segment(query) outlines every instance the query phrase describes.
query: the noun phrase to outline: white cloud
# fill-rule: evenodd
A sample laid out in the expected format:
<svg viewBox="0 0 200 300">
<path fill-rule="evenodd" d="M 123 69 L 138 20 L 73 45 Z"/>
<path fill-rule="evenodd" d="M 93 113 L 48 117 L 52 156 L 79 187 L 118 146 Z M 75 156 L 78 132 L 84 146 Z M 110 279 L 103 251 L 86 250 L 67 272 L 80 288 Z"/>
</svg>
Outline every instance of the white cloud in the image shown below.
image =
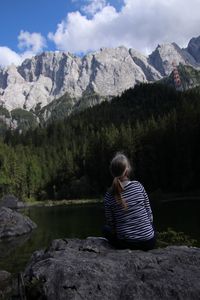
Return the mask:
<svg viewBox="0 0 200 300">
<path fill-rule="evenodd" d="M 48 37 L 56 44 L 57 49 L 78 53 L 92 50 L 96 50 L 102 47 L 115 47 L 121 45 L 134 48 L 144 52 L 151 51 L 156 47 L 158 43 L 175 42 L 181 46 L 185 46 L 190 38 L 199 35 L 200 21 L 199 13 L 200 9 L 200 0 L 142 0 L 125 0 L 120 12 L 117 12 L 114 7 L 100 0 L 99 1 L 91 0 L 85 8 L 85 14 L 78 12 L 69 13 L 65 19 L 57 27 L 56 33 L 49 33 Z M 92 14 L 91 19 L 87 15 L 88 13 Z"/>
<path fill-rule="evenodd" d="M 28 51 L 35 53 L 37 53 L 43 50 L 46 46 L 46 41 L 44 37 L 39 33 L 30 33 L 26 31 L 20 31 L 20 33 L 18 37 L 19 42 L 18 45 L 19 49 L 25 50 Z"/>
<path fill-rule="evenodd" d="M 69 51 L 75 53 L 79 53 L 96 50 L 102 47 L 116 47 L 120 45 L 137 49 L 143 52 L 148 53 L 154 49 L 159 44 L 167 42 L 175 42 L 185 48 L 190 38 L 200 35 L 200 19 L 199 15 L 200 7 L 200 1 L 198 0 L 135 0 L 124 0 L 120 11 L 116 11 L 116 9 L 107 2 L 110 0 L 81 0 L 85 4 L 82 8 L 82 13 L 79 11 L 68 13 L 65 19 L 61 21 L 54 33 L 49 33 L 48 36 L 55 44 L 58 50 Z M 26 31 L 21 31 L 18 37 L 20 53 L 12 51 L 9 47 L 0 47 L 0 65 L 5 66 L 13 63 L 17 65 L 21 63 L 25 58 L 29 58 L 42 51 L 46 46 L 46 39 L 39 33 L 30 33 Z"/>
<path fill-rule="evenodd" d="M 21 63 L 21 59 L 20 55 L 19 55 L 15 52 L 10 49 L 11 48 L 5 47 L 0 47 L 0 66 L 3 66 L 4 67 L 11 64 L 12 63 L 16 65 L 20 64 Z"/>
<path fill-rule="evenodd" d="M 118 16 L 118 15 L 114 7 L 110 6 L 107 6 L 100 11 L 101 12 L 96 13 L 92 19 L 89 19 L 85 16 L 78 12 L 68 13 L 67 19 L 58 24 L 57 30 L 55 34 L 49 33 L 48 37 L 54 42 L 59 50 L 65 50 L 73 52 L 85 52 L 89 50 L 93 50 L 103 46 L 113 46 L 112 37 L 109 37 L 109 41 L 107 38 L 106 30 L 109 26 L 109 23 L 112 27 L 113 22 Z"/>
<path fill-rule="evenodd" d="M 26 31 L 21 31 L 18 37 L 19 42 L 18 46 L 21 51 L 22 49 L 22 52 L 18 53 L 14 51 L 7 47 L 0 47 L 0 66 L 4 67 L 9 65 L 13 63 L 13 64 L 18 65 L 22 63 L 22 61 L 26 59 L 26 58 L 30 58 L 43 50 L 46 45 L 46 41 L 44 37 L 39 33 L 30 33 Z"/>
<path fill-rule="evenodd" d="M 87 14 L 92 15 L 93 15 L 99 11 L 100 11 L 107 5 L 106 0 L 87 0 L 87 2 L 88 4 L 82 7 L 82 11 Z"/>
</svg>

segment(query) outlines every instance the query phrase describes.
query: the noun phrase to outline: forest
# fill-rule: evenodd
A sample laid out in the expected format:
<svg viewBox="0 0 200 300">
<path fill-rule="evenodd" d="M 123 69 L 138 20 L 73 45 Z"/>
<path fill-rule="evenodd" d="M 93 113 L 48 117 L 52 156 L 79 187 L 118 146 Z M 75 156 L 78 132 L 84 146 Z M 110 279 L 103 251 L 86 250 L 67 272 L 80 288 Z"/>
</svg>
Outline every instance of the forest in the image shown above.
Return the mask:
<svg viewBox="0 0 200 300">
<path fill-rule="evenodd" d="M 63 120 L 53 122 L 47 125 L 23 132 L 8 130 L 0 137 L 0 195 L 12 193 L 24 201 L 54 199 L 52 200 L 102 197 L 112 181 L 109 171 L 109 163 L 112 157 L 116 152 L 121 151 L 128 155 L 133 167 L 132 179 L 141 181 L 144 185 L 148 192 L 162 191 L 164 193 L 182 193 L 199 192 L 200 156 L 200 89 L 197 87 L 187 91 L 181 92 L 162 84 L 141 84 L 132 89 L 126 91 L 120 96 L 116 97 L 111 101 L 107 101 L 78 113 L 74 114 Z"/>
</svg>

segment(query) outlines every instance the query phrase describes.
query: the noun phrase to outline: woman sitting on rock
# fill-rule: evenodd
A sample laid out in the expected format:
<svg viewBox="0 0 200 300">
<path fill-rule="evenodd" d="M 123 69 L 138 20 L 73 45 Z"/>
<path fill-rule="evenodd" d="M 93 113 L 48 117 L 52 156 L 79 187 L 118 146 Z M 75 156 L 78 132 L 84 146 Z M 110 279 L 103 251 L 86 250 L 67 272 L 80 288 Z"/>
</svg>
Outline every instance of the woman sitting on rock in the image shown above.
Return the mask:
<svg viewBox="0 0 200 300">
<path fill-rule="evenodd" d="M 117 153 L 111 161 L 110 168 L 111 173 L 114 178 L 111 188 L 107 191 L 104 202 L 105 206 L 105 213 L 107 224 L 104 228 L 104 235 L 114 247 L 122 249 L 127 248 L 134 249 L 149 250 L 154 248 L 155 244 L 155 235 L 153 227 L 153 217 L 148 197 L 143 185 L 137 181 L 130 181 L 129 177 L 131 170 L 130 162 L 124 154 Z"/>
</svg>

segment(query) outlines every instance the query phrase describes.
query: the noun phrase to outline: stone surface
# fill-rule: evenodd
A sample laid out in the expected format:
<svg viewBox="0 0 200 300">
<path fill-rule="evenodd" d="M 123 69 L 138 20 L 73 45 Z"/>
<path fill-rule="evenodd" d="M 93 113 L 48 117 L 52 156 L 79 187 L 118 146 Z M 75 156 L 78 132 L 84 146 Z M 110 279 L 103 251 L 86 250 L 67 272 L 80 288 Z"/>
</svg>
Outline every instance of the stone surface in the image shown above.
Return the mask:
<svg viewBox="0 0 200 300">
<path fill-rule="evenodd" d="M 169 44 L 158 45 L 155 51 L 154 50 L 150 56 L 149 55 L 148 62 L 151 64 L 157 69 L 162 76 L 166 76 L 168 75 L 172 72 L 173 68 L 173 64 L 177 65 L 181 64 L 186 65 L 192 65 L 193 67 L 197 67 L 197 65 L 194 58 L 186 51 L 181 49 L 177 44 L 173 43 L 172 44 L 168 43 Z"/>
<path fill-rule="evenodd" d="M 34 223 L 34 222 L 30 220 L 30 218 L 10 209 L 5 207 L 1 207 L 0 210 L 0 241 L 4 238 L 10 238 L 8 237 L 18 236 L 29 232 L 38 226 Z"/>
<path fill-rule="evenodd" d="M 51 300 L 78 299 L 105 299 L 115 300 L 144 299 L 164 300 L 167 299 L 199 299 L 200 291 L 200 249 L 196 248 L 189 248 L 185 246 L 172 246 L 165 248 L 152 250 L 148 252 L 128 250 L 118 250 L 111 248 L 105 240 L 94 238 L 89 238 L 85 240 L 70 240 L 66 239 L 58 240 L 54 240 L 48 249 L 35 252 L 32 257 L 24 273 L 24 277 L 27 288 L 28 299 L 46 299 Z"/>
<path fill-rule="evenodd" d="M 11 294 L 12 290 L 12 278 L 10 273 L 6 271 L 2 270 L 0 270 L 0 299 L 4 300 L 9 299 L 10 299 Z"/>
<path fill-rule="evenodd" d="M 131 56 L 135 63 L 136 64 L 140 67 L 145 75 L 148 82 L 150 82 L 158 80 L 162 78 L 161 72 L 159 71 L 152 65 L 148 62 L 148 58 L 144 55 L 139 52 L 134 50 L 135 49 L 130 49 L 129 51 Z"/>
<path fill-rule="evenodd" d="M 5 207 L 12 208 L 12 209 L 24 207 L 24 203 L 23 202 L 18 200 L 15 196 L 11 194 L 9 195 L 10 194 L 3 196 L 0 201 L 0 207 Z"/>
<path fill-rule="evenodd" d="M 179 63 L 191 65 L 196 68 L 200 67 L 199 37 L 191 40 L 187 49 L 181 49 L 176 43 L 159 45 L 156 49 L 150 56 L 146 56 L 132 49 L 128 49 L 122 46 L 113 49 L 103 48 L 93 53 L 90 53 L 81 58 L 67 52 L 45 52 L 30 59 L 26 59 L 21 66 L 16 67 L 12 65 L 6 68 L 0 70 L 0 103 L 10 111 L 16 108 L 23 108 L 27 110 L 45 107 L 54 100 L 68 93 L 71 98 L 78 102 L 84 93 L 95 93 L 103 97 L 109 97 L 121 94 L 125 90 L 132 87 L 141 82 L 150 82 L 158 80 L 170 74 L 173 68 L 172 63 L 179 64 Z"/>
<path fill-rule="evenodd" d="M 192 38 L 190 41 L 186 50 L 194 57 L 197 63 L 200 63 L 200 36 L 196 38 Z"/>
</svg>

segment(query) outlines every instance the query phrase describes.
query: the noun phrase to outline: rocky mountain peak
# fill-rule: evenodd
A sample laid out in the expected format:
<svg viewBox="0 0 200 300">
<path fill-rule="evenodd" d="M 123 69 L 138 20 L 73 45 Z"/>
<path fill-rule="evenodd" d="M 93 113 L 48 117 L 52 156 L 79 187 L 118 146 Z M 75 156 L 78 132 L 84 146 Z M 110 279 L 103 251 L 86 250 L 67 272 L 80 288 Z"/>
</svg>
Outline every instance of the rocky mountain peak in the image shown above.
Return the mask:
<svg viewBox="0 0 200 300">
<path fill-rule="evenodd" d="M 29 110 L 48 105 L 54 100 L 58 99 L 67 93 L 71 98 L 74 106 L 76 101 L 79 103 L 84 94 L 84 102 L 86 93 L 93 93 L 98 95 L 104 99 L 117 95 L 141 82 L 150 82 L 158 80 L 170 74 L 173 69 L 173 63 L 186 65 L 190 65 L 196 68 L 200 68 L 200 53 L 199 48 L 200 42 L 200 38 L 195 38 L 190 41 L 187 49 L 181 49 L 176 43 L 159 45 L 148 57 L 135 50 L 120 46 L 116 48 L 102 48 L 98 51 L 88 54 L 83 57 L 79 57 L 67 52 L 44 52 L 30 59 L 26 59 L 20 66 L 16 67 L 13 65 L 4 69 L 0 69 L 0 100 L 9 111 L 15 108 L 23 108 Z"/>
<path fill-rule="evenodd" d="M 141 68 L 137 66 L 130 55 L 129 50 L 125 47 L 118 47 L 116 48 L 105 48 L 102 50 L 89 55 L 85 57 L 85 59 L 90 67 L 90 87 L 92 84 L 93 91 L 102 95 L 103 96 L 117 95 L 121 93 L 125 90 L 129 88 L 134 86 L 138 82 L 146 82 L 147 80 Z M 80 80 L 82 79 L 80 76 Z"/>
<path fill-rule="evenodd" d="M 160 73 L 153 65 L 149 64 L 148 59 L 148 57 L 141 53 L 133 49 L 129 49 L 129 51 L 130 55 L 135 63 L 136 64 L 141 68 L 146 77 L 147 81 L 153 81 L 161 79 L 162 77 Z"/>
<path fill-rule="evenodd" d="M 200 36 L 197 36 L 199 37 L 193 38 L 191 39 L 188 45 L 187 50 L 195 59 L 197 63 L 200 63 Z"/>
<path fill-rule="evenodd" d="M 163 76 L 169 75 L 172 72 L 173 68 L 173 64 L 178 65 L 180 64 L 178 63 L 185 64 L 190 64 L 194 65 L 194 59 L 182 51 L 180 47 L 175 43 L 169 44 L 171 43 L 165 43 L 167 44 L 158 45 L 156 49 L 152 53 L 149 57 L 149 61 L 161 74 Z"/>
</svg>

